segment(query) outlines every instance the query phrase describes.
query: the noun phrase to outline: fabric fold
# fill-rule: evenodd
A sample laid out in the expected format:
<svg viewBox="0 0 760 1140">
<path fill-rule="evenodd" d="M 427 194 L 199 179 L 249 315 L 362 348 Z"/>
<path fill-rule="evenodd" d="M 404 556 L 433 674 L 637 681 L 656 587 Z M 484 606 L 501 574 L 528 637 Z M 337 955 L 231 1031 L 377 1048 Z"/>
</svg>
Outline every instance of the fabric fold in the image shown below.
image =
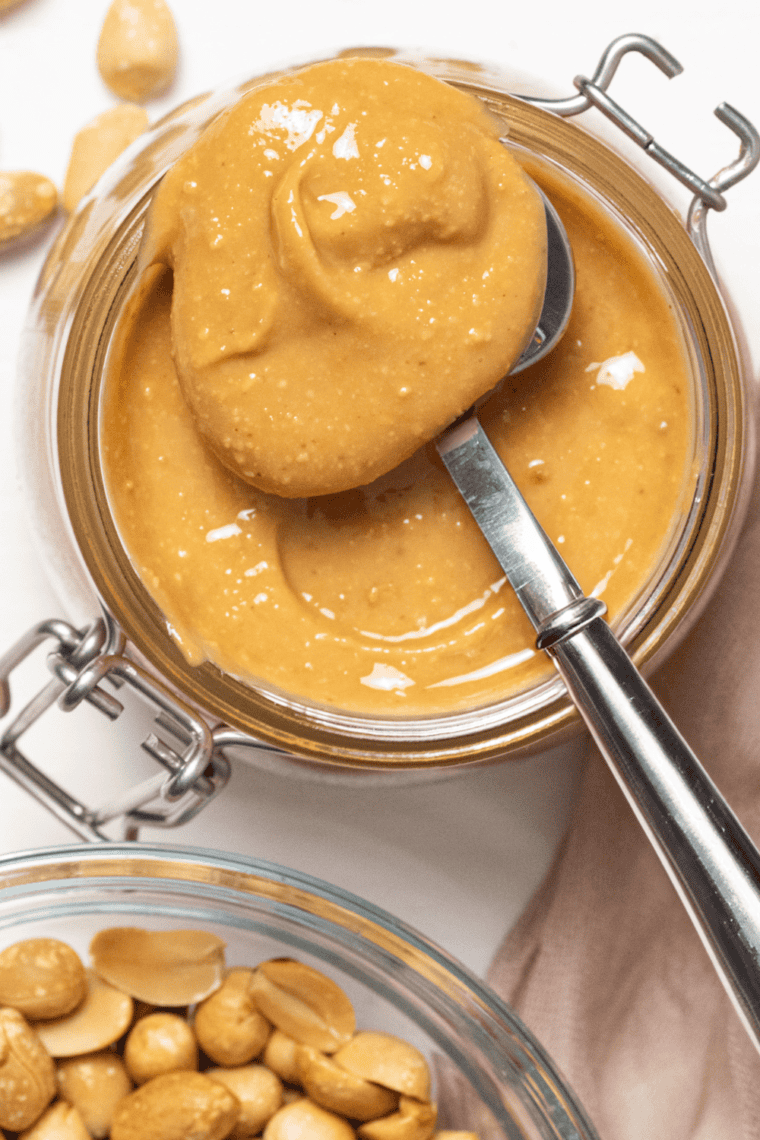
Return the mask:
<svg viewBox="0 0 760 1140">
<path fill-rule="evenodd" d="M 567 835 L 546 878 L 497 953 L 488 978 L 498 993 L 510 1002 L 553 1057 L 586 1108 L 602 1140 L 746 1140 L 760 1136 L 760 1062 L 667 875 L 601 757 L 591 746 L 575 812 Z M 760 503 L 754 505 L 728 570 L 705 614 L 653 683 L 675 721 L 756 843 L 760 840 L 760 662 L 755 648 L 760 631 Z"/>
</svg>

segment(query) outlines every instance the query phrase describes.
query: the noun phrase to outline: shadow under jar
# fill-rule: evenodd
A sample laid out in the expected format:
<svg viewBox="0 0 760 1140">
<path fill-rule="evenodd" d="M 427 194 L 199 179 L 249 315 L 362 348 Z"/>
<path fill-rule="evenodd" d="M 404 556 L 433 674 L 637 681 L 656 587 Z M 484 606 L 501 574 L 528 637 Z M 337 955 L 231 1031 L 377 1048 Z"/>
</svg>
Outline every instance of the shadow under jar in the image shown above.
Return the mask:
<svg viewBox="0 0 760 1140">
<path fill-rule="evenodd" d="M 29 319 L 23 361 L 22 450 L 38 534 L 71 620 L 83 625 L 105 610 L 115 647 L 116 629 L 124 630 L 131 655 L 214 724 L 229 726 L 224 739 L 254 763 L 361 772 L 418 768 L 433 771 L 524 755 L 558 742 L 579 724 L 577 716 L 548 660 L 534 653 L 526 626 L 525 643 L 517 653 L 503 649 L 466 685 L 443 684 L 444 701 L 420 703 L 403 683 L 395 687 L 402 698 L 387 710 L 325 700 L 318 690 L 286 689 L 263 674 L 239 680 L 234 669 L 188 662 L 167 628 L 167 618 L 137 572 L 112 514 L 101 443 L 105 382 L 118 318 L 134 281 L 135 262 L 147 210 L 157 181 L 213 118 L 250 89 L 275 77 L 266 76 L 232 89 L 201 97 L 165 118 L 105 176 L 62 233 L 45 266 Z M 483 99 L 508 129 L 508 146 L 548 193 L 591 230 L 601 226 L 621 260 L 637 267 L 669 316 L 685 378 L 683 440 L 667 516 L 659 519 L 651 554 L 610 609 L 613 627 L 639 667 L 648 670 L 661 661 L 701 611 L 728 555 L 742 515 L 751 461 L 751 438 L 741 366 L 731 325 L 707 263 L 660 193 L 608 145 L 542 104 L 508 94 L 509 81 L 466 65 L 389 55 L 427 70 Z M 616 362 L 593 360 L 587 386 L 615 386 Z M 496 630 L 504 600 L 495 581 L 485 611 Z M 567 548 L 563 550 L 586 591 L 604 593 L 605 581 L 585 581 Z M 620 535 L 620 557 L 606 567 L 609 582 L 628 549 Z M 635 353 L 622 348 L 631 376 L 638 371 Z M 508 448 L 504 458 L 520 484 Z M 559 438 L 550 422 L 550 447 Z M 495 425 L 504 408 L 491 415 Z"/>
</svg>

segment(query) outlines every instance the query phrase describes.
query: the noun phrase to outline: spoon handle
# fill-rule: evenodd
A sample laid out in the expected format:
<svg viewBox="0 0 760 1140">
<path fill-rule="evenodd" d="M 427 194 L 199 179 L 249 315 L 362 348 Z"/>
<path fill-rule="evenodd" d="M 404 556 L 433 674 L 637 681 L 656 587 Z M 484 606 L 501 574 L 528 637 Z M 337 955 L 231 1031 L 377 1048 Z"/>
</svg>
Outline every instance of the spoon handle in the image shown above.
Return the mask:
<svg viewBox="0 0 760 1140">
<path fill-rule="evenodd" d="M 692 920 L 754 1044 L 760 1051 L 760 854 L 698 760 L 601 616 L 605 607 L 597 600 L 584 597 L 580 587 L 539 525 L 474 415 L 445 432 L 438 442 L 439 453 L 538 633 L 537 646 L 549 652 L 590 732 L 658 854 Z"/>
</svg>

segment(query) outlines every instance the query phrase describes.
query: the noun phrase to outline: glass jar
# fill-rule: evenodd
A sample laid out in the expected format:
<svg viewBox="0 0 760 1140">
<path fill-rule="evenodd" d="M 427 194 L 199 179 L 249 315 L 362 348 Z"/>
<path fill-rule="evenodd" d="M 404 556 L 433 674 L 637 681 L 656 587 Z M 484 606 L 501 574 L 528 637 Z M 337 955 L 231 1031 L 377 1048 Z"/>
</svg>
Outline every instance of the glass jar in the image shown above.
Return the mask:
<svg viewBox="0 0 760 1140">
<path fill-rule="evenodd" d="M 55 937 L 67 942 L 86 960 L 89 942 L 98 929 L 130 925 L 152 930 L 201 928 L 220 936 L 227 945 L 226 959 L 229 965 L 253 965 L 272 957 L 294 957 L 331 976 L 351 998 L 360 1026 L 391 1032 L 411 1042 L 426 1055 L 433 1075 L 433 1100 L 439 1102 L 439 1127 L 476 1130 L 483 1140 L 593 1140 L 595 1134 L 578 1103 L 538 1043 L 499 998 L 449 956 L 385 912 L 317 880 L 275 865 L 199 849 L 110 844 L 49 849 L 0 858 L 0 949 L 26 938 Z"/>
<path fill-rule="evenodd" d="M 144 219 L 156 183 L 213 118 L 268 76 L 193 100 L 165 118 L 125 154 L 84 201 L 53 248 L 42 273 L 29 318 L 22 360 L 21 453 L 39 544 L 70 618 L 79 627 L 104 614 L 107 634 L 99 652 L 121 652 L 123 630 L 130 658 L 193 709 L 253 762 L 351 774 L 418 769 L 427 773 L 525 755 L 561 741 L 578 726 L 578 717 L 556 675 L 504 699 L 464 711 L 417 717 L 362 715 L 328 707 L 260 685 L 249 686 L 207 664 L 191 668 L 167 632 L 165 620 L 134 571 L 110 514 L 101 466 L 98 434 L 101 382 L 110 337 L 132 277 Z M 633 240 L 650 265 L 676 317 L 691 368 L 693 412 L 692 456 L 679 510 L 656 565 L 614 627 L 640 669 L 651 670 L 685 633 L 705 604 L 732 547 L 743 514 L 752 463 L 752 439 L 742 367 L 733 330 L 712 272 L 705 234 L 706 198 L 720 193 L 674 163 L 675 174 L 697 191 L 687 230 L 643 174 L 606 144 L 567 118 L 586 105 L 603 105 L 610 77 L 625 50 L 649 51 L 644 37 L 625 37 L 609 48 L 593 80 L 570 100 L 510 96 L 509 80 L 458 62 L 425 60 L 388 52 L 383 54 L 420 67 L 480 97 L 494 113 L 509 119 L 509 145 L 588 193 Z M 750 167 L 742 157 L 731 169 L 734 181 Z"/>
</svg>

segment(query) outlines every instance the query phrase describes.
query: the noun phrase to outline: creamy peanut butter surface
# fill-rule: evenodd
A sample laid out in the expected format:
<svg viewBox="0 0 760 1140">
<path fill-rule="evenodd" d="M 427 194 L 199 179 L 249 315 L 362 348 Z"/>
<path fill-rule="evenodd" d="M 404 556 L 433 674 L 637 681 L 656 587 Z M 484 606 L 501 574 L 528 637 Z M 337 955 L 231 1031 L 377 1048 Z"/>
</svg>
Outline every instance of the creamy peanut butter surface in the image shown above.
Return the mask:
<svg viewBox="0 0 760 1140">
<path fill-rule="evenodd" d="M 179 381 L 201 435 L 229 469 L 261 489 L 290 497 L 332 493 L 367 484 L 413 454 L 508 372 L 534 331 L 543 296 L 546 266 L 545 212 L 539 194 L 498 138 L 500 127 L 477 100 L 411 67 L 382 60 L 344 59 L 318 64 L 251 93 L 213 124 L 165 178 L 154 200 L 141 262 L 173 267 L 172 344 Z"/>
<path fill-rule="evenodd" d="M 430 443 L 368 485 L 331 495 L 291 498 L 265 493 L 232 473 L 203 439 L 172 360 L 172 273 L 158 266 L 148 273 L 122 324 L 111 358 L 102 418 L 103 461 L 115 520 L 138 573 L 164 613 L 172 635 L 191 662 L 210 661 L 234 676 L 304 700 L 375 714 L 412 715 L 475 707 L 521 689 L 553 671 L 548 659 L 533 649 L 534 635 L 499 567 Z M 648 265 L 633 243 L 589 195 L 536 171 L 568 229 L 576 260 L 577 290 L 571 322 L 562 342 L 546 359 L 509 380 L 481 413 L 487 431 L 545 529 L 586 591 L 604 599 L 614 620 L 647 580 L 677 517 L 691 454 L 692 426 L 690 378 L 676 321 Z"/>
</svg>

